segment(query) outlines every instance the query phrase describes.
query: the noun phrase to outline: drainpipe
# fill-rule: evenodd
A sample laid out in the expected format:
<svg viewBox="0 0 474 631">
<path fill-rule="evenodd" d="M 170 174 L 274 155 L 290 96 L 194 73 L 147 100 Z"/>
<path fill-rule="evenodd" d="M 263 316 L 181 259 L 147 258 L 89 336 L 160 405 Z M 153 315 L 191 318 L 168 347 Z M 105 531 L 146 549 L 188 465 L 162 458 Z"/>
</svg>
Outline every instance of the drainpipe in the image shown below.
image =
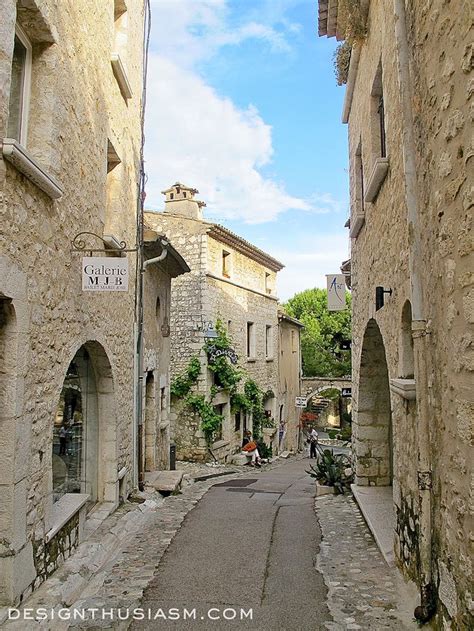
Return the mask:
<svg viewBox="0 0 474 631">
<path fill-rule="evenodd" d="M 435 604 L 432 571 L 432 543 L 431 530 L 432 520 L 431 513 L 432 475 L 430 445 L 430 421 L 427 355 L 427 321 L 422 289 L 421 271 L 424 267 L 422 259 L 420 213 L 416 169 L 413 110 L 412 112 L 413 96 L 409 62 L 410 58 L 407 33 L 405 6 L 405 0 L 394 0 L 395 34 L 398 56 L 398 80 L 403 117 L 402 138 L 402 150 L 404 169 L 405 192 L 408 218 L 409 265 L 411 288 L 412 316 L 412 331 L 414 350 L 416 385 L 416 398 L 418 421 L 418 486 L 420 537 L 419 543 L 420 563 L 420 596 L 421 602 L 414 612 L 415 618 L 422 623 L 427 622 L 435 612 Z"/>
<path fill-rule="evenodd" d="M 144 375 L 143 357 L 144 353 L 144 308 L 143 304 L 144 300 L 144 275 L 149 265 L 158 263 L 164 260 L 168 253 L 167 247 L 170 243 L 163 239 L 159 242 L 163 248 L 162 253 L 157 257 L 146 260 L 142 260 L 141 272 L 139 281 L 140 285 L 140 296 L 137 344 L 137 366 L 138 370 L 136 404 L 137 428 L 137 457 L 138 479 L 138 487 L 140 491 L 144 491 L 144 479 L 145 471 L 143 455 L 144 435 L 143 413 Z"/>
</svg>

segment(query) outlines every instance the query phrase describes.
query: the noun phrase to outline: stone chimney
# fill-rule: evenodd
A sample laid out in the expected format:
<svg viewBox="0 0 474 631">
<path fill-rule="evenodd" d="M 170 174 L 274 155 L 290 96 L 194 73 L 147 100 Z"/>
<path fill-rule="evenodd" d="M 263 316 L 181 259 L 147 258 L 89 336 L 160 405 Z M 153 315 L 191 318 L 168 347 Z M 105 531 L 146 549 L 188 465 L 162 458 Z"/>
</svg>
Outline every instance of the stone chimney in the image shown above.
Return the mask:
<svg viewBox="0 0 474 631">
<path fill-rule="evenodd" d="M 165 195 L 165 212 L 181 215 L 184 217 L 200 220 L 204 219 L 203 218 L 202 208 L 206 206 L 204 202 L 194 199 L 194 195 L 200 191 L 196 189 L 188 187 L 183 184 L 177 182 L 168 189 L 161 192 Z"/>
</svg>

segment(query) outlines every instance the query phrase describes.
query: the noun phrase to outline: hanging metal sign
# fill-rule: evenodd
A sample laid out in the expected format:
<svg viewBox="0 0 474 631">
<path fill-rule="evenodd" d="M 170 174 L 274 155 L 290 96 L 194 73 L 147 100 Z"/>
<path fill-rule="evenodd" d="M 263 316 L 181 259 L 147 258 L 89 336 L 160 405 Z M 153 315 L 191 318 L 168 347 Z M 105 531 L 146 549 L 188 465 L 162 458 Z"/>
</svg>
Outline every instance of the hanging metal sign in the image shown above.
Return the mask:
<svg viewBox="0 0 474 631">
<path fill-rule="evenodd" d="M 129 267 L 127 257 L 82 257 L 82 291 L 107 292 L 113 291 L 128 292 Z"/>
<path fill-rule="evenodd" d="M 331 275 L 326 275 L 327 281 L 327 288 L 328 310 L 331 311 L 340 311 L 346 309 L 345 282 L 345 276 L 342 274 L 333 274 Z"/>
<path fill-rule="evenodd" d="M 228 348 L 230 349 L 220 349 L 213 345 L 208 347 L 207 353 L 209 361 L 213 362 L 217 359 L 222 356 L 226 357 L 230 360 L 232 364 L 237 364 L 238 360 L 238 356 L 234 349 Z"/>
<path fill-rule="evenodd" d="M 347 388 L 342 388 L 342 392 L 341 396 L 344 397 L 352 397 L 352 389 L 349 387 L 345 387 Z"/>
</svg>

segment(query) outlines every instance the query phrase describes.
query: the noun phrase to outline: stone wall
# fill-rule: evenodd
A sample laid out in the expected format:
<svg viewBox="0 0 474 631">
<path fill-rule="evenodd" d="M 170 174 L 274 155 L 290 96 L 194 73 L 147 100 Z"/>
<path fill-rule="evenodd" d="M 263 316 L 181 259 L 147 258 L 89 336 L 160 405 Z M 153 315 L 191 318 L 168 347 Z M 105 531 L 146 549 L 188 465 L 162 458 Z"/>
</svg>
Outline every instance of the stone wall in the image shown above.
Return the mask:
<svg viewBox="0 0 474 631">
<path fill-rule="evenodd" d="M 300 432 L 300 414 L 302 410 L 295 407 L 295 398 L 303 395 L 300 382 L 301 368 L 300 334 L 301 328 L 280 316 L 279 323 L 279 355 L 278 359 L 279 365 L 279 407 L 276 416 L 279 431 L 285 432 L 280 449 L 296 452 L 299 446 Z"/>
<path fill-rule="evenodd" d="M 472 167 L 473 73 L 472 3 L 439 1 L 407 3 L 407 11 L 416 149 L 417 194 L 422 236 L 421 251 L 417 252 L 428 328 L 427 356 L 430 420 L 430 437 L 419 435 L 415 402 L 382 388 L 390 402 L 391 432 L 368 442 L 359 440 L 366 420 L 373 434 L 378 428 L 372 423 L 376 409 L 374 376 L 364 361 L 364 340 L 369 322 L 377 323 L 385 353 L 389 379 L 406 377 L 404 310 L 411 296 L 408 262 L 409 239 L 405 193 L 405 176 L 401 143 L 405 121 L 400 96 L 393 2 L 370 2 L 367 38 L 362 45 L 349 120 L 349 132 L 352 217 L 360 206 L 359 167 L 356 157 L 360 144 L 366 191 L 377 149 L 377 121 L 371 91 L 381 62 L 389 171 L 374 202 L 365 204 L 365 222 L 352 246 L 353 322 L 353 361 L 355 424 L 355 444 L 358 455 L 358 474 L 365 483 L 386 483 L 380 473 L 363 477 L 362 470 L 369 449 L 370 464 L 385 457 L 387 446 L 392 454 L 393 488 L 397 519 L 395 547 L 399 562 L 409 575 L 417 579 L 419 571 L 417 448 L 419 441 L 429 440 L 433 473 L 432 518 L 434 583 L 440 597 L 437 624 L 462 629 L 472 626 L 472 569 L 469 551 L 469 500 L 474 491 L 469 469 L 472 453 L 474 406 L 472 385 L 473 357 L 473 299 L 474 291 L 472 221 L 473 191 Z M 393 296 L 385 296 L 385 307 L 375 312 L 375 287 L 393 288 Z"/>
<path fill-rule="evenodd" d="M 132 246 L 135 242 L 135 215 L 139 161 L 143 2 L 132 3 L 127 12 L 129 37 L 124 61 L 134 96 L 126 102 L 121 93 L 110 63 L 114 45 L 114 5 L 96 0 L 38 0 L 19 4 L 29 7 L 18 12 L 18 20 L 32 43 L 33 54 L 27 152 L 63 186 L 64 194 L 55 202 L 8 162 L 0 159 L 0 179 L 2 227 L 0 238 L 0 296 L 11 305 L 11 324 L 1 328 L 10 354 L 0 359 L 7 368 L 1 398 L 0 409 L 5 410 L 4 401 L 15 401 L 3 422 L 0 444 L 0 503 L 7 508 L 0 518 L 0 573 L 2 577 L 0 602 L 16 602 L 34 578 L 31 540 L 41 541 L 52 524 L 52 427 L 64 378 L 71 360 L 82 345 L 93 341 L 108 360 L 114 395 L 106 398 L 109 406 L 101 409 L 101 425 L 109 482 L 113 473 L 124 466 L 132 470 L 131 424 L 133 417 L 133 384 L 134 256 L 130 256 L 130 293 L 83 294 L 81 288 L 81 255 L 71 251 L 71 241 L 78 232 L 110 233 L 113 222 L 115 235 Z M 12 55 L 17 1 L 4 0 L 0 10 L 0 137 L 6 137 Z M 114 208 L 114 222 L 107 212 L 107 153 L 109 138 L 121 160 L 120 206 Z M 102 500 L 115 501 L 110 489 L 102 488 Z M 110 424 L 114 425 L 114 444 L 107 439 Z"/>
<path fill-rule="evenodd" d="M 272 390 L 276 396 L 271 403 L 273 417 L 278 409 L 278 335 L 277 298 L 265 292 L 265 274 L 269 275 L 267 288 L 274 287 L 276 274 L 242 253 L 210 236 L 211 224 L 201 220 L 166 211 L 162 213 L 146 213 L 147 222 L 154 230 L 167 236 L 189 265 L 191 272 L 173 280 L 171 304 L 171 328 L 172 332 L 171 357 L 171 379 L 183 371 L 193 355 L 199 355 L 203 369 L 195 389 L 209 397 L 213 382 L 211 373 L 206 367 L 207 359 L 203 349 L 205 341 L 205 329 L 210 322 L 213 326 L 219 318 L 227 328 L 241 364 L 248 376 L 256 381 L 264 392 Z M 194 460 L 204 460 L 210 457 L 204 437 L 200 429 L 200 419 L 196 417 L 180 401 L 174 401 L 171 416 L 171 436 L 176 441 L 178 458 Z M 239 431 L 234 431 L 234 417 L 231 413 L 228 395 L 220 392 L 212 402 L 216 405 L 222 405 L 225 420 L 222 431 L 222 437 L 213 448 L 213 454 L 222 461 L 241 447 L 243 422 Z M 256 343 L 255 356 L 248 362 L 246 351 L 247 321 L 254 322 Z M 230 254 L 229 278 L 222 275 L 222 250 Z M 272 356 L 267 358 L 265 340 L 267 325 L 272 327 L 271 334 Z M 251 428 L 251 419 L 247 420 Z"/>
</svg>

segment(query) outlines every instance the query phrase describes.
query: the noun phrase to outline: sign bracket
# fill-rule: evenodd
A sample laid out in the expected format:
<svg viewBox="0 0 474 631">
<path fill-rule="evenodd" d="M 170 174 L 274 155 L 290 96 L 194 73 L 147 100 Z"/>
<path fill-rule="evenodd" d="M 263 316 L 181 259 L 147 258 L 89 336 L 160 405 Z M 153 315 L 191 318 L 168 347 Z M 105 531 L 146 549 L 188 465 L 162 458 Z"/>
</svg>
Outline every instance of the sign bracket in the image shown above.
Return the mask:
<svg viewBox="0 0 474 631">
<path fill-rule="evenodd" d="M 84 231 L 75 235 L 75 236 L 71 242 L 72 246 L 71 252 L 89 253 L 89 257 L 94 253 L 100 252 L 104 253 L 113 254 L 115 253 L 119 255 L 123 252 L 137 252 L 138 248 L 128 248 L 126 241 L 119 241 L 112 237 L 105 239 L 92 232 Z M 104 246 L 101 248 L 89 247 L 84 237 L 85 234 L 98 240 Z"/>
</svg>

